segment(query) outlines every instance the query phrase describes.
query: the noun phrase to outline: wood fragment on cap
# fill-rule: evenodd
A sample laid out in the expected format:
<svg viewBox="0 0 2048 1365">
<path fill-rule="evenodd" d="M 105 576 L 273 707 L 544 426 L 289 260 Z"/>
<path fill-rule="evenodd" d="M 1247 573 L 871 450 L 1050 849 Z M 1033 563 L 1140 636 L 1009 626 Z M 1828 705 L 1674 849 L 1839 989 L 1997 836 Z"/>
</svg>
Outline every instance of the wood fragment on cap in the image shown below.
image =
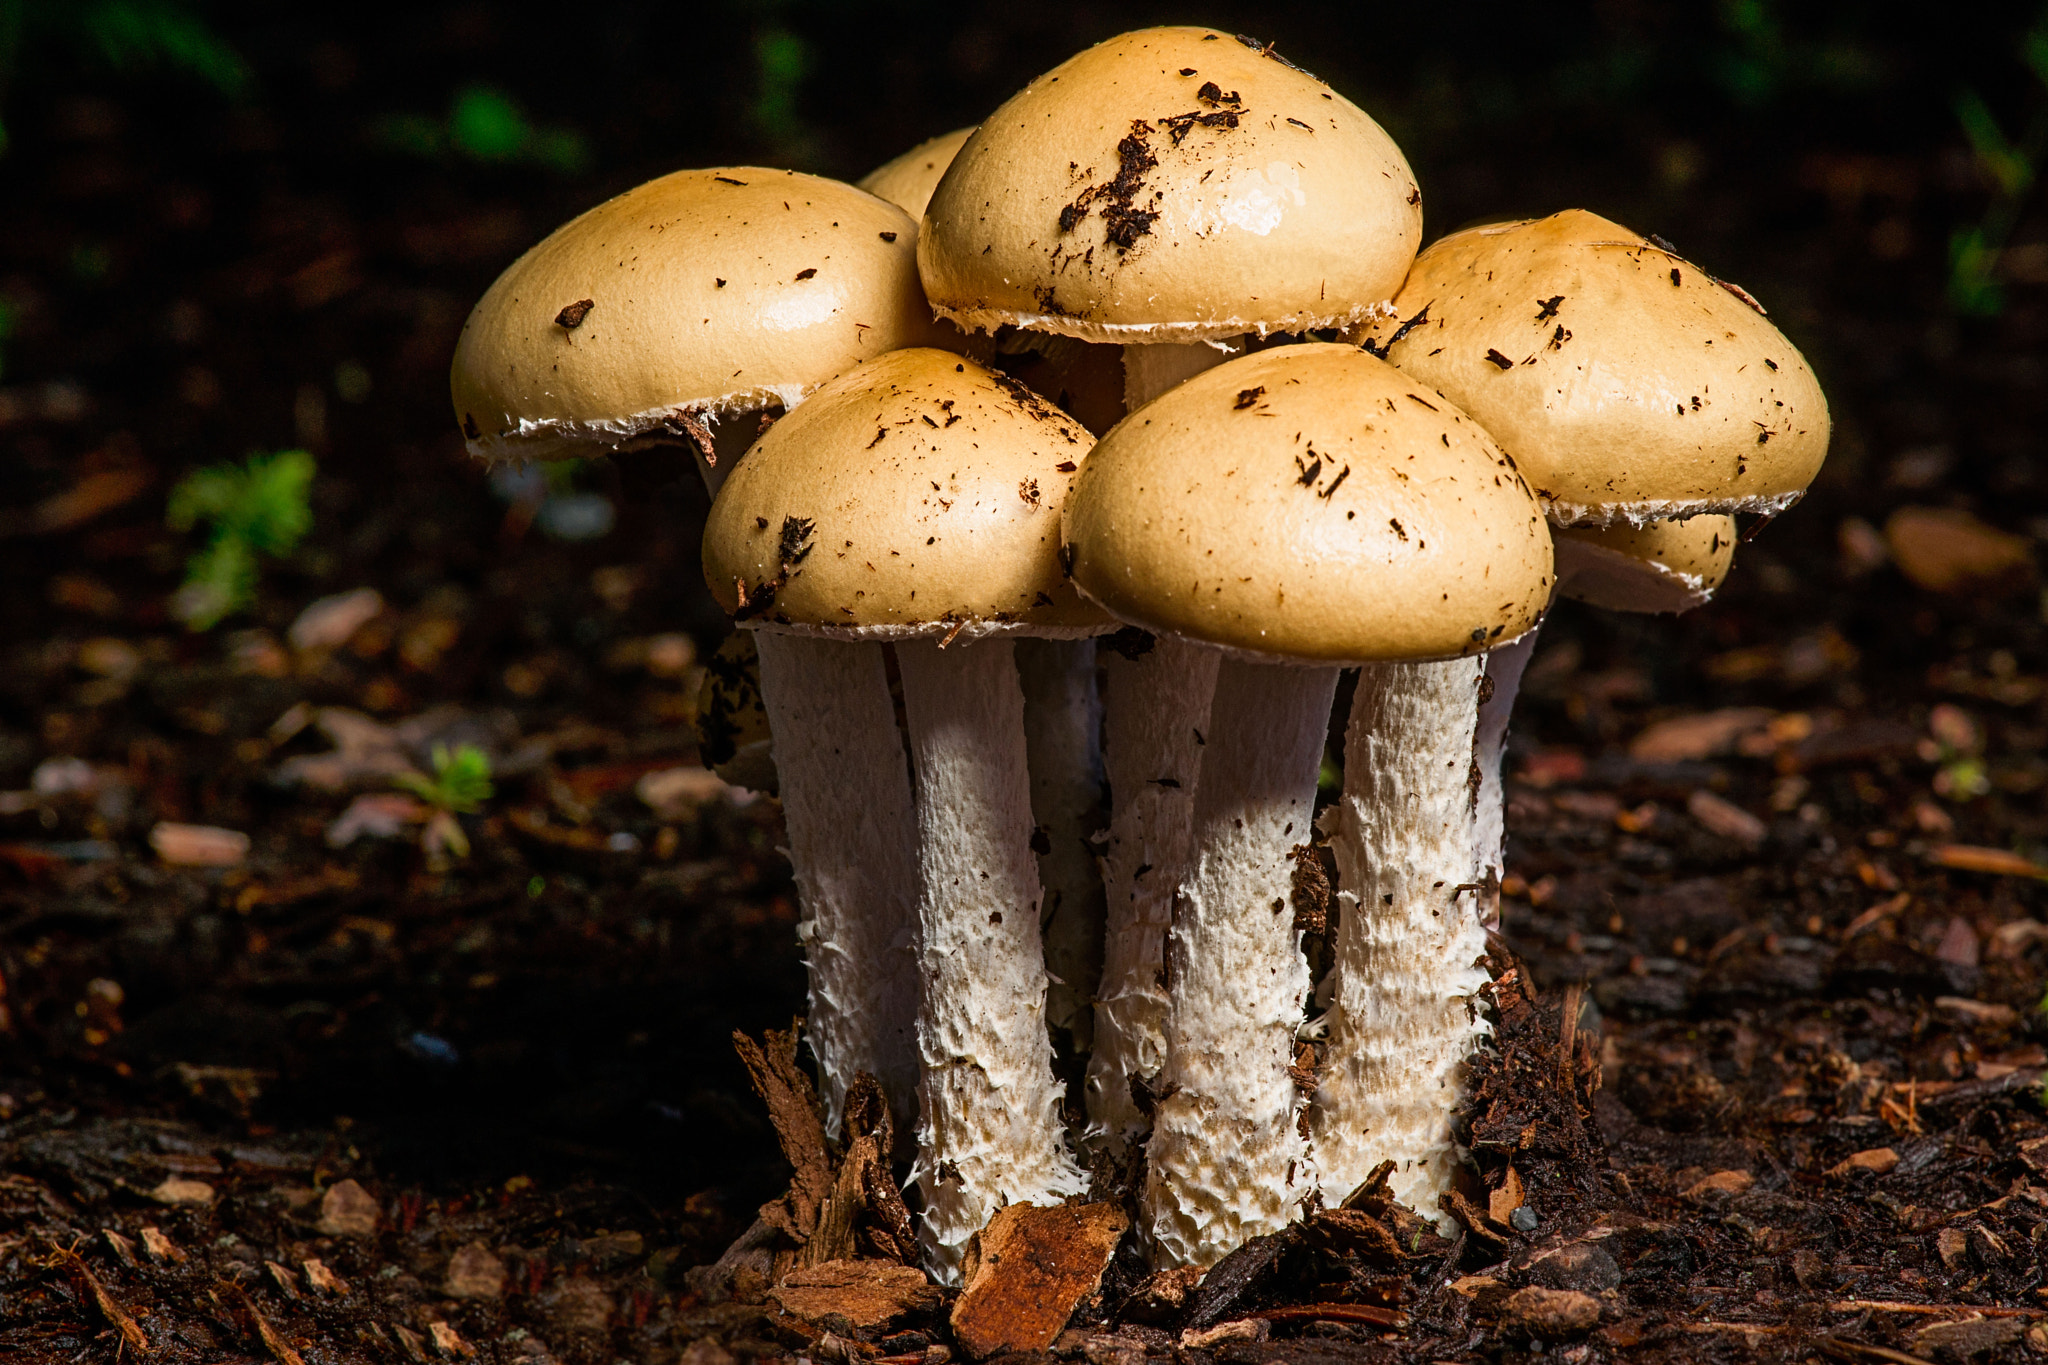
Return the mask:
<svg viewBox="0 0 2048 1365">
<path fill-rule="evenodd" d="M 957 1341 L 969 1356 L 978 1359 L 1009 1352 L 1046 1350 L 1053 1344 L 1078 1305 L 1096 1290 L 1129 1221 L 1121 1210 L 1112 1204 L 1074 1205 L 1044 1208 L 1021 1202 L 1003 1207 L 970 1243 L 964 1268 L 965 1287 L 949 1319 Z"/>
</svg>

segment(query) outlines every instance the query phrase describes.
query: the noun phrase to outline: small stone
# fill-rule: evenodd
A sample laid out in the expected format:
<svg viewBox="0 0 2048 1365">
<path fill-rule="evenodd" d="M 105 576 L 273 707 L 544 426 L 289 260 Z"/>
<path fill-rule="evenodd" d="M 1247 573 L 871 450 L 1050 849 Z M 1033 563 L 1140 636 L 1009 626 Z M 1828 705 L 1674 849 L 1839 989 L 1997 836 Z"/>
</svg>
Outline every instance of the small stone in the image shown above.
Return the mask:
<svg viewBox="0 0 2048 1365">
<path fill-rule="evenodd" d="M 1972 1317 L 1929 1325 L 1914 1334 L 1910 1349 L 1913 1354 L 1952 1360 L 1966 1360 L 1981 1356 L 2017 1341 L 2027 1330 L 2025 1319 Z"/>
<path fill-rule="evenodd" d="M 1747 1172 L 1734 1170 L 1724 1170 L 1710 1174 L 1683 1191 L 1683 1197 L 1689 1200 L 1700 1202 L 1743 1194 L 1755 1184 L 1755 1178 Z"/>
<path fill-rule="evenodd" d="M 1532 1336 L 1547 1339 L 1559 1339 L 1584 1333 L 1597 1325 L 1600 1315 L 1600 1303 L 1589 1294 L 1567 1290 L 1555 1290 L 1532 1286 L 1517 1291 L 1508 1297 L 1504 1305 L 1505 1317 Z"/>
<path fill-rule="evenodd" d="M 208 1205 L 215 1200 L 215 1192 L 213 1187 L 203 1182 L 178 1176 L 169 1176 L 150 1191 L 149 1196 L 159 1202 L 170 1205 Z"/>
<path fill-rule="evenodd" d="M 635 794 L 660 819 L 680 819 L 690 816 L 702 805 L 726 798 L 730 791 L 729 783 L 707 768 L 693 766 L 673 768 L 647 773 L 635 785 Z"/>
<path fill-rule="evenodd" d="M 1535 1232 L 1539 1224 L 1539 1218 L 1533 1209 L 1523 1205 L 1514 1209 L 1507 1220 L 1514 1229 L 1525 1234 Z"/>
<path fill-rule="evenodd" d="M 329 1236 L 370 1236 L 375 1234 L 381 1220 L 381 1211 L 375 1199 L 354 1179 L 344 1179 L 331 1187 L 322 1198 L 318 1229 Z"/>
<path fill-rule="evenodd" d="M 450 1260 L 442 1292 L 453 1299 L 496 1299 L 502 1295 L 507 1277 L 506 1265 L 481 1241 L 472 1241 L 456 1251 Z"/>
<path fill-rule="evenodd" d="M 1880 1176 L 1888 1174 L 1898 1166 L 1900 1157 L 1897 1151 L 1888 1146 L 1856 1152 L 1828 1170 L 1827 1175 L 1839 1178 L 1847 1178 L 1859 1172 L 1866 1172 Z"/>
</svg>

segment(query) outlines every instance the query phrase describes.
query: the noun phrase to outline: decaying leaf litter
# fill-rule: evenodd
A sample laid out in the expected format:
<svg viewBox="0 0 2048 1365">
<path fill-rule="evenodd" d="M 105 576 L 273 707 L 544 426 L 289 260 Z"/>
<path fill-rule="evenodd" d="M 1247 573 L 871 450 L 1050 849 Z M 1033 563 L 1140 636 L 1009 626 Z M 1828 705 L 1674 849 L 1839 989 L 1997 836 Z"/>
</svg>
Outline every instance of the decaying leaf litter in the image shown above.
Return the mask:
<svg viewBox="0 0 2048 1365">
<path fill-rule="evenodd" d="M 164 614 L 178 548 L 152 498 L 193 456 L 149 432 L 201 432 L 227 449 L 275 438 L 179 394 L 127 399 L 87 354 L 64 355 L 100 406 L 9 403 L 10 484 L 12 580 L 46 585 L 11 607 L 0 860 L 5 1041 L 0 1056 L 0 1341 L 21 1358 L 537 1360 L 914 1357 L 961 1351 L 943 1297 L 891 1268 L 896 1223 L 869 1159 L 815 1146 L 801 1186 L 851 1212 L 827 1259 L 771 1284 L 703 1275 L 784 1191 L 770 1148 L 803 1125 L 771 1128 L 728 1037 L 786 1027 L 801 998 L 774 807 L 689 776 L 697 761 L 675 631 L 717 638 L 691 580 L 692 546 L 656 513 L 700 507 L 660 451 L 617 461 L 618 538 L 592 548 L 499 539 L 498 509 L 445 437 L 437 387 L 451 319 L 400 289 L 398 305 L 340 303 L 347 329 L 402 342 L 375 408 L 330 407 L 316 556 L 272 574 L 255 613 L 193 639 Z M 1484 1183 L 1463 1194 L 1449 1242 L 1365 1192 L 1189 1283 L 1109 1265 L 1051 1351 L 1067 1359 L 1472 1358 L 1562 1345 L 1582 1358 L 1952 1359 L 2038 1349 L 2048 1155 L 2040 1106 L 2042 929 L 2043 644 L 2022 497 L 1985 502 L 1975 472 L 1894 473 L 1890 487 L 1842 474 L 1751 547 L 1723 602 L 1682 624 L 1620 624 L 1562 610 L 1536 667 L 1511 769 L 1510 876 L 1503 890 L 1501 1055 L 1481 1073 L 1467 1130 Z M 1929 414 L 1989 387 L 2014 415 L 2039 406 L 2031 390 L 1966 363 L 2031 347 L 2023 303 L 2006 334 L 1966 335 L 1956 363 L 1918 369 L 1888 313 L 1841 284 L 1807 328 L 1914 375 L 1903 397 L 1851 365 L 1830 379 L 1845 412 Z M 307 350 L 322 239 L 305 218 L 196 305 Z M 430 871 L 391 775 L 430 767 L 435 742 L 488 751 L 500 795 L 469 825 L 471 857 Z M 499 260 L 468 236 L 454 257 L 378 255 L 324 270 L 444 270 L 458 296 Z M 372 586 L 382 605 L 339 639 L 290 630 L 309 603 Z M 344 234 L 461 229 L 368 205 L 323 211 Z M 258 364 L 219 333 L 179 363 L 253 380 Z M 60 195 L 8 209 L 23 229 L 64 221 Z M 1851 259 L 1819 214 L 1798 244 Z"/>
</svg>

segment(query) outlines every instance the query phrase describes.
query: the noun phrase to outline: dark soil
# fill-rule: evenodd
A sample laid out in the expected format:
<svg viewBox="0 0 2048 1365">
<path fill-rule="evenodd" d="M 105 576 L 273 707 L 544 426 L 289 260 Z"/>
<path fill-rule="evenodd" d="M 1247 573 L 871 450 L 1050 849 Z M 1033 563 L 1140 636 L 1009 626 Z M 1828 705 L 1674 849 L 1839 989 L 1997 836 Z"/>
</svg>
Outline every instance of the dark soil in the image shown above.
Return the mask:
<svg viewBox="0 0 2048 1365">
<path fill-rule="evenodd" d="M 681 632 L 705 658 L 726 630 L 695 566 L 704 500 L 681 450 L 623 456 L 582 476 L 619 511 L 611 536 L 575 546 L 544 539 L 466 461 L 445 400 L 446 363 L 465 310 L 500 267 L 557 220 L 631 178 L 534 187 L 506 172 L 393 171 L 338 154 L 316 104 L 229 114 L 111 89 L 26 112 L 0 200 L 0 282 L 21 311 L 0 400 L 0 1108 L 0 1354 L 25 1361 L 428 1360 L 589 1362 L 920 1352 L 949 1341 L 940 1314 L 912 1314 L 871 1353 L 758 1303 L 707 1301 L 683 1271 L 714 1259 L 789 1178 L 729 1036 L 786 1027 L 803 1006 L 792 891 L 772 799 L 659 817 L 634 791 L 643 774 L 695 763 L 695 674 L 648 641 Z M 1533 664 L 1513 755 L 1501 1032 L 1468 1121 L 1479 1173 L 1451 1242 L 1367 1201 L 1236 1259 L 1179 1301 L 1117 1266 L 1062 1355 L 1242 1365 L 1333 1359 L 1910 1360 L 2048 1351 L 2048 1122 L 2041 1111 L 2048 886 L 2025 865 L 2048 850 L 2048 625 L 2033 573 L 1919 587 L 1870 547 L 1897 507 L 1965 508 L 2023 540 L 2048 539 L 2048 296 L 2020 280 L 2000 318 L 1959 322 L 1942 305 L 1946 228 L 1982 212 L 1983 188 L 1952 150 L 1835 143 L 1761 153 L 1755 133 L 1575 142 L 1555 128 L 1415 156 L 1437 229 L 1480 214 L 1586 204 L 1665 237 L 1764 300 L 1821 371 L 1838 419 L 1835 451 L 1814 495 L 1742 550 L 1720 601 L 1675 622 L 1560 609 Z M 301 443 L 321 456 L 313 537 L 265 577 L 257 609 L 195 637 L 166 613 L 189 542 L 163 529 L 164 492 L 193 465 Z M 321 792 L 279 774 L 329 746 L 308 709 L 328 706 L 399 728 L 417 763 L 435 740 L 474 739 L 495 756 L 499 793 L 467 826 L 473 855 L 437 868 L 410 836 L 329 845 L 324 834 L 373 775 Z M 286 630 L 316 597 L 375 587 L 386 609 L 334 649 L 291 650 Z M 148 841 L 160 821 L 222 826 L 251 836 L 248 860 L 227 871 L 169 866 Z M 1598 1324 L 1545 1328 L 1529 1286 L 1593 1295 Z M 375 1229 L 336 1231 L 334 1189 L 351 1179 L 371 1196 Z M 1741 706 L 1717 743 L 1649 726 Z M 451 1262 L 502 1269 L 495 1294 L 452 1297 Z M 1177 1347 L 1178 1332 L 1256 1316 L 1248 1335 Z M 875 115 L 847 136 L 879 160 L 896 125 Z"/>
</svg>

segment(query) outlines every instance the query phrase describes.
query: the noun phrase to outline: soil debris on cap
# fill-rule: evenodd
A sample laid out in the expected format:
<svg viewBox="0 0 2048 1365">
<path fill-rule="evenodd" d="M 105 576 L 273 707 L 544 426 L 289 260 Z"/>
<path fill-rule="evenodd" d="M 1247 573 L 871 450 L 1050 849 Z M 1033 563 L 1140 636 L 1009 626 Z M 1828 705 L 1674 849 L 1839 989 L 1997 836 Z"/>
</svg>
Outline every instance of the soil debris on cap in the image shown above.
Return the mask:
<svg viewBox="0 0 2048 1365">
<path fill-rule="evenodd" d="M 594 307 L 594 300 L 586 298 L 565 306 L 555 316 L 555 324 L 567 331 L 573 331 L 581 326 Z"/>
</svg>

